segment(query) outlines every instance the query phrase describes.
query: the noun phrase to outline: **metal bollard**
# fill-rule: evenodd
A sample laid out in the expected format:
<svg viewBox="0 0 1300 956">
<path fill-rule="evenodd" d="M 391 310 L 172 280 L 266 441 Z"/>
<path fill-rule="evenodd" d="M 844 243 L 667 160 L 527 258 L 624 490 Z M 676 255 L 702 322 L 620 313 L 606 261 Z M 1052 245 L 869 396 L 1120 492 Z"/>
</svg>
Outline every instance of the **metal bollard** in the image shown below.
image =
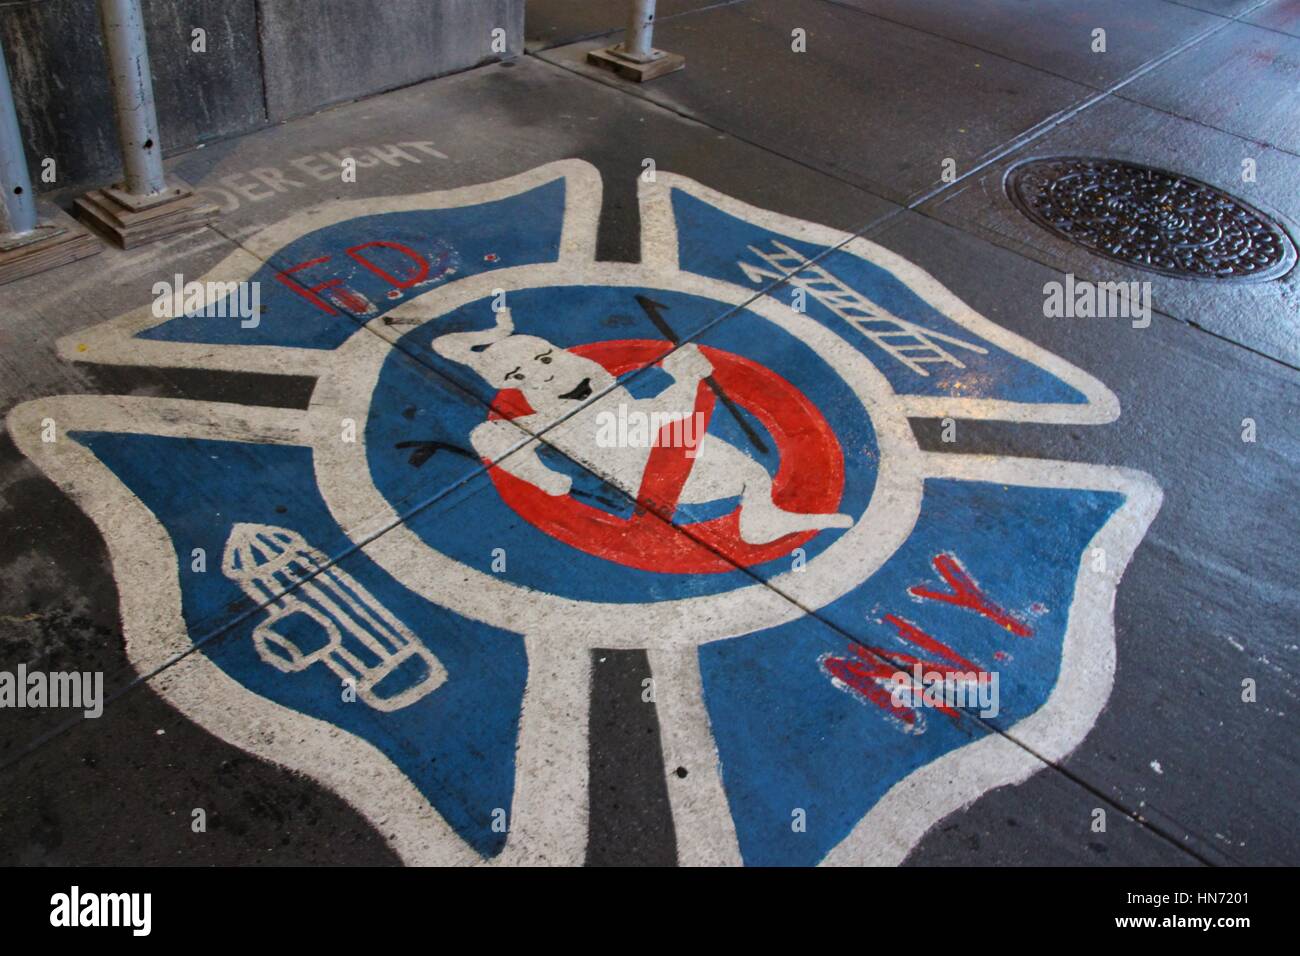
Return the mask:
<svg viewBox="0 0 1300 956">
<path fill-rule="evenodd" d="M 202 226 L 217 217 L 217 207 L 197 197 L 192 188 L 180 180 L 165 176 L 149 60 L 140 0 L 98 0 L 111 81 L 124 171 L 122 183 L 87 193 L 76 201 L 78 216 L 108 233 L 124 249 Z"/>
<path fill-rule="evenodd" d="M 38 204 L 34 195 L 3 48 L 0 43 L 0 283 L 5 283 L 92 255 L 100 251 L 100 244 L 64 212 L 56 207 Z"/>
<path fill-rule="evenodd" d="M 588 61 L 598 66 L 612 70 L 627 79 L 644 82 L 683 68 L 686 63 L 683 56 L 653 48 L 653 28 L 656 4 L 654 0 L 632 0 L 627 30 L 622 43 L 588 52 Z"/>
<path fill-rule="evenodd" d="M 154 196 L 166 191 L 152 81 L 143 22 L 139 0 L 100 0 L 100 10 L 122 153 L 125 191 L 135 196 Z"/>
<path fill-rule="evenodd" d="M 650 57 L 653 49 L 653 24 L 656 4 L 655 0 L 633 0 L 628 27 L 623 44 L 624 54 L 631 58 L 644 61 Z"/>
<path fill-rule="evenodd" d="M 2 42 L 0 42 L 0 187 L 3 191 L 0 203 L 0 233 L 6 238 L 15 240 L 33 233 L 37 226 L 36 208 L 29 175 Z"/>
</svg>

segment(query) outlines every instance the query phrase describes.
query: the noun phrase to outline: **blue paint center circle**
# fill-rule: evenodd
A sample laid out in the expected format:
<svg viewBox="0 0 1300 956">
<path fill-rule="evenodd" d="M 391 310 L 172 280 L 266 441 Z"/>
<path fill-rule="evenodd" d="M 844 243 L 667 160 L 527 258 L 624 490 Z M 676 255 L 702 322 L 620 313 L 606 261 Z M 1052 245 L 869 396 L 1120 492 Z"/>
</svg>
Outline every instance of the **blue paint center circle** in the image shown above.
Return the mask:
<svg viewBox="0 0 1300 956">
<path fill-rule="evenodd" d="M 718 573 L 680 573 L 640 570 L 584 552 L 537 529 L 505 503 L 481 467 L 469 433 L 489 416 L 487 406 L 497 395 L 502 383 L 484 381 L 470 367 L 443 359 L 432 350 L 433 339 L 447 333 L 491 328 L 496 323 L 490 296 L 459 307 L 406 333 L 382 365 L 365 428 L 367 461 L 374 485 L 426 545 L 468 566 L 518 585 L 573 599 L 609 603 L 642 603 L 721 593 L 754 584 L 753 573 L 767 578 L 791 569 L 790 554 L 747 569 Z M 856 394 L 815 351 L 758 313 L 703 296 L 662 288 L 571 285 L 511 290 L 507 296 L 516 334 L 536 336 L 563 350 L 601 342 L 654 339 L 663 337 L 636 301 L 639 294 L 664 305 L 661 314 L 676 336 L 751 360 L 789 381 L 818 409 L 836 435 L 844 456 L 844 490 L 838 509 L 857 520 L 866 512 L 876 481 L 880 453 L 871 420 Z M 577 499 L 621 517 L 630 517 L 634 505 L 627 495 L 547 446 L 538 451 L 545 466 L 570 476 Z M 743 449 L 773 476 L 779 464 L 776 443 L 757 418 L 740 409 L 749 426 L 765 439 L 766 455 L 755 449 L 734 417 L 718 408 L 710 421 L 708 434 Z M 672 380 L 661 368 L 646 368 L 623 374 L 618 380 L 636 399 L 652 395 Z M 673 519 L 684 525 L 725 515 L 737 506 L 734 498 L 683 507 Z M 809 563 L 845 531 L 826 529 L 801 547 Z"/>
</svg>

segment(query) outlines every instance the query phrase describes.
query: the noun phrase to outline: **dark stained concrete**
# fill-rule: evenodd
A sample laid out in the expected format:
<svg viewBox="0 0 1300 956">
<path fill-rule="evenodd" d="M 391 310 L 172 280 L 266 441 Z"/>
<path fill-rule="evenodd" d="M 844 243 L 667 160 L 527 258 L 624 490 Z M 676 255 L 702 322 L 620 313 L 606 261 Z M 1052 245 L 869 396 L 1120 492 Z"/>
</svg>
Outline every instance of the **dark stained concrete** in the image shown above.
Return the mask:
<svg viewBox="0 0 1300 956">
<path fill-rule="evenodd" d="M 908 0 L 835 0 L 876 17 L 951 39 L 1102 90 L 1169 50 L 1190 41 L 1219 21 L 1212 14 L 1173 5 L 1163 0 L 1100 0 L 1085 4 L 1064 0 L 1037 0 L 1031 8 L 998 0 L 972 0 L 964 4 L 919 3 Z"/>
<path fill-rule="evenodd" d="M 1300 80 L 1300 37 L 1240 23 L 1230 25 L 1198 45 L 1177 55 L 1163 68 L 1137 80 L 1122 91 L 1123 96 L 1251 141 L 1296 153 L 1300 151 L 1300 120 L 1289 102 Z"/>
<path fill-rule="evenodd" d="M 525 26 L 525 47 L 530 52 L 620 31 L 626 27 L 627 9 L 621 4 L 576 2 L 569 0 L 530 0 L 526 5 Z M 662 22 L 670 17 L 736 0 L 663 0 L 657 5 L 656 22 Z"/>
<path fill-rule="evenodd" d="M 1064 241 L 1025 218 L 1008 199 L 1002 187 L 1007 168 L 1025 159 L 1063 155 L 1110 156 L 1183 173 L 1228 191 L 1277 219 L 1294 239 L 1300 232 L 1300 203 L 1293 185 L 1300 174 L 1300 155 L 1243 139 L 1113 95 L 920 206 L 923 212 L 977 233 L 1063 271 L 1104 281 L 1150 281 L 1155 308 L 1288 364 L 1300 363 L 1300 338 L 1295 320 L 1300 296 L 1296 269 L 1274 281 L 1207 284 L 1163 276 L 1125 266 Z M 1253 166 L 1253 181 L 1245 181 L 1248 160 Z"/>
<path fill-rule="evenodd" d="M 720 7 L 666 22 L 656 34 L 656 44 L 686 56 L 692 67 L 640 87 L 624 84 L 585 62 L 586 52 L 604 41 L 589 41 L 543 52 L 542 58 L 648 99 L 719 129 L 741 131 L 745 139 L 896 201 L 904 201 L 940 183 L 945 158 L 955 161 L 959 175 L 1001 146 L 1087 99 L 1090 88 L 990 53 L 821 0 L 756 0 L 748 4 Z M 794 30 L 805 31 L 807 52 L 795 52 Z"/>
</svg>

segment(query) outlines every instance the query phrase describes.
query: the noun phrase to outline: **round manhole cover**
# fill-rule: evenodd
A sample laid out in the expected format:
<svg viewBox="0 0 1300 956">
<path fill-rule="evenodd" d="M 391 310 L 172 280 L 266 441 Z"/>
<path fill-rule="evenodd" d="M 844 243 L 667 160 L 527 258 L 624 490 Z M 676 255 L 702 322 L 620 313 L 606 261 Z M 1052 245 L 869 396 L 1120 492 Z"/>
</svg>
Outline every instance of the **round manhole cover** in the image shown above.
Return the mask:
<svg viewBox="0 0 1300 956">
<path fill-rule="evenodd" d="M 1295 262 L 1296 250 L 1282 227 L 1258 210 L 1209 184 L 1165 170 L 1114 160 L 1091 158 L 1056 158 L 1026 161 L 1010 169 L 1006 179 L 1007 193 L 1026 216 L 1053 232 L 1100 255 L 1140 268 L 1178 277 L 1222 280 L 1275 278 L 1287 272 Z"/>
</svg>

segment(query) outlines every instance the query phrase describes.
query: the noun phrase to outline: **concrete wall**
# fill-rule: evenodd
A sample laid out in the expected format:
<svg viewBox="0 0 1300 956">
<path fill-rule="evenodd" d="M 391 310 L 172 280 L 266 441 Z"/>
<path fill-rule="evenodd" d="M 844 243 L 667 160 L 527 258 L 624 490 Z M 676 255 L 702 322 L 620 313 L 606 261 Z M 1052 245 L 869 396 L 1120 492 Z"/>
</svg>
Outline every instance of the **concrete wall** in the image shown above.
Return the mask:
<svg viewBox="0 0 1300 956">
<path fill-rule="evenodd" d="M 143 0 L 164 153 L 173 154 L 207 141 L 248 131 L 335 104 L 522 52 L 524 0 Z M 0 3 L 0 28 L 34 182 L 40 191 L 85 187 L 112 181 L 120 170 L 97 6 L 94 0 L 5 0 Z M 41 160 L 54 158 L 57 180 L 41 182 Z M 206 52 L 192 50 L 192 30 L 206 31 Z M 505 54 L 492 49 L 495 28 L 504 29 Z"/>
</svg>

